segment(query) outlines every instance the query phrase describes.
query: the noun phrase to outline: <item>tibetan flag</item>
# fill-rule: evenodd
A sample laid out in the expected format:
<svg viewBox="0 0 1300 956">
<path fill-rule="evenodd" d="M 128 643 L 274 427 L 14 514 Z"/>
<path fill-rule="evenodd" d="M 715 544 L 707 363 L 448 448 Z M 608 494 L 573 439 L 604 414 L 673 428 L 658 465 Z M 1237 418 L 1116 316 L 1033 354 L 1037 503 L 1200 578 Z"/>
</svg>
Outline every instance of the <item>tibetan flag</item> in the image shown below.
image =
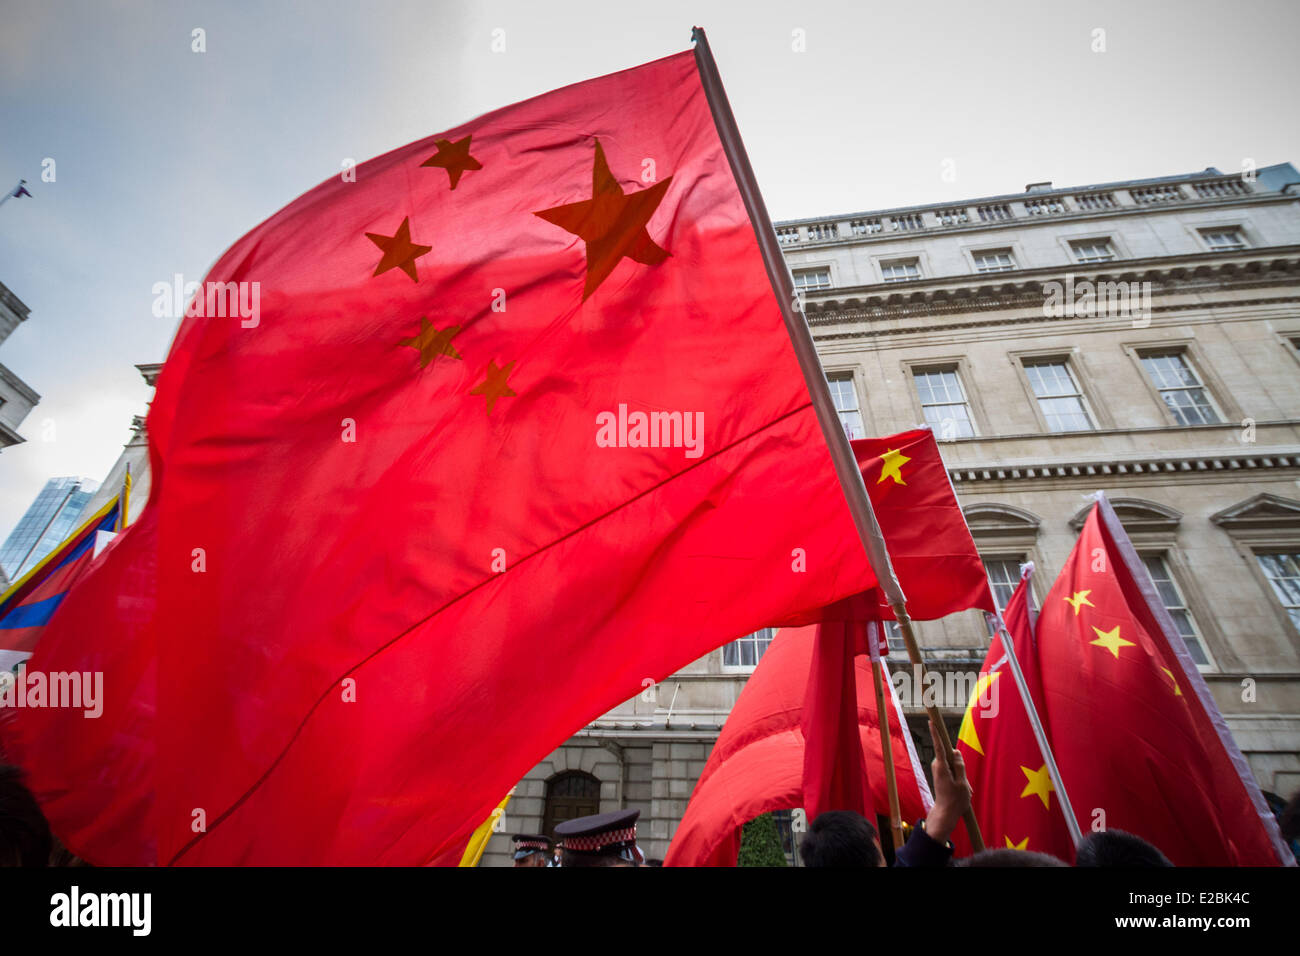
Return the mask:
<svg viewBox="0 0 1300 956">
<path fill-rule="evenodd" d="M 93 558 L 97 532 L 116 532 L 121 499 L 117 498 L 107 503 L 18 581 L 0 599 L 0 671 L 12 671 L 29 658 L 46 627 L 74 584 L 86 571 Z"/>
<path fill-rule="evenodd" d="M 890 812 L 866 627 L 830 622 L 821 625 L 779 630 L 732 709 L 695 788 L 664 862 L 668 866 L 736 866 L 743 824 L 772 810 L 804 808 L 810 820 L 824 809 L 851 809 L 872 819 Z M 923 818 L 933 802 L 887 670 L 884 676 L 892 752 L 903 820 Z M 819 707 L 832 706 L 851 717 L 856 755 L 839 748 L 841 759 L 855 767 L 856 781 L 833 780 L 810 765 L 809 754 L 816 745 L 806 739 L 811 717 Z M 846 707 L 838 694 L 833 701 L 824 700 L 819 693 L 839 683 L 820 672 L 847 648 L 849 688 L 856 702 Z"/>
<path fill-rule="evenodd" d="M 993 640 L 972 692 L 955 745 L 963 757 L 973 792 L 973 809 L 988 847 L 1018 849 L 1047 853 L 1069 862 L 1074 859 L 1074 850 L 1059 802 L 1012 673 L 1000 634 Z M 1032 565 L 1023 567 L 1021 579 L 1004 612 L 1004 624 L 1015 642 L 1015 650 L 1037 710 L 1042 711 L 1041 682 L 1037 670 L 1033 636 L 1034 611 L 1029 600 Z M 972 853 L 969 839 L 963 827 L 952 836 L 959 856 Z"/>
<path fill-rule="evenodd" d="M 1108 501 L 1099 494 L 1070 557 L 1045 600 L 1037 622 L 1036 667 L 1042 682 L 1041 714 L 1069 796 L 1085 832 L 1096 822 L 1146 838 L 1178 866 L 1295 865 L 1253 776 L 1142 563 Z"/>
<path fill-rule="evenodd" d="M 320 185 L 268 219 L 221 256 L 188 309 L 158 381 L 148 421 L 153 485 L 150 506 L 70 597 L 36 652 L 41 667 L 71 671 L 91 659 L 105 674 L 104 715 L 95 722 L 27 711 L 15 723 L 14 746 L 60 839 L 92 864 L 412 864 L 458 858 L 471 834 L 530 767 L 595 717 L 734 637 L 868 590 L 874 585 L 692 52 L 541 95 L 392 151 Z"/>
</svg>

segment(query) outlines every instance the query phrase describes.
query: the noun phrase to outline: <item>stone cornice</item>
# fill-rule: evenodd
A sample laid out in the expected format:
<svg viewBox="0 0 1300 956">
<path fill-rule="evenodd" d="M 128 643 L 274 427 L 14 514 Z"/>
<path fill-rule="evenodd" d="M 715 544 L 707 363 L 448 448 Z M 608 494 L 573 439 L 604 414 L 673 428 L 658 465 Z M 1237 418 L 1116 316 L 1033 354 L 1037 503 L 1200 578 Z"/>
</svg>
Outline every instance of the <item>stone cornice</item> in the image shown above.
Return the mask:
<svg viewBox="0 0 1300 956">
<path fill-rule="evenodd" d="M 1202 454 L 1179 455 L 1175 454 L 1129 455 L 1106 462 L 1055 458 L 1037 463 L 1025 463 L 989 465 L 965 465 L 949 468 L 949 475 L 955 484 L 968 486 L 979 482 L 1124 477 L 1151 475 L 1203 475 L 1216 473 L 1251 472 L 1300 469 L 1300 446 L 1281 454 L 1273 452 L 1257 453 L 1244 451 L 1210 455 Z"/>
</svg>

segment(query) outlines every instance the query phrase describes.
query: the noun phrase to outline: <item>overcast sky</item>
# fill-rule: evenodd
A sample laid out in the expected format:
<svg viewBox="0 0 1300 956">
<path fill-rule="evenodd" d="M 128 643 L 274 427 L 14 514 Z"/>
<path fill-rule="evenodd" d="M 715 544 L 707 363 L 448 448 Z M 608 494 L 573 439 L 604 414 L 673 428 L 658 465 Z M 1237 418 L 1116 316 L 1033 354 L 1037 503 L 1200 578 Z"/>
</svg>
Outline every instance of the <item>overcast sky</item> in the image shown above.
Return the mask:
<svg viewBox="0 0 1300 956">
<path fill-rule="evenodd" d="M 769 208 L 778 220 L 1017 192 L 1033 181 L 1067 186 L 1240 166 L 1300 160 L 1298 6 L 1293 0 L 1142 2 L 725 2 L 396 2 L 131 2 L 48 0 L 0 7 L 0 189 L 26 178 L 34 195 L 0 207 L 0 280 L 32 309 L 30 319 L 0 347 L 0 360 L 43 396 L 20 431 L 29 440 L 0 454 L 0 538 L 9 532 L 48 476 L 105 477 L 150 396 L 133 365 L 164 359 L 176 322 L 151 316 L 152 286 L 178 273 L 197 282 L 227 246 L 281 206 L 339 170 L 345 157 L 360 161 L 533 94 L 689 48 L 690 26 L 705 26 Z M 193 29 L 206 30 L 206 53 L 191 52 Z M 56 182 L 41 182 L 42 160 L 55 159 Z M 496 30 L 504 31 L 505 51 L 492 51 Z M 1097 29 L 1104 30 L 1105 52 L 1094 52 Z"/>
</svg>

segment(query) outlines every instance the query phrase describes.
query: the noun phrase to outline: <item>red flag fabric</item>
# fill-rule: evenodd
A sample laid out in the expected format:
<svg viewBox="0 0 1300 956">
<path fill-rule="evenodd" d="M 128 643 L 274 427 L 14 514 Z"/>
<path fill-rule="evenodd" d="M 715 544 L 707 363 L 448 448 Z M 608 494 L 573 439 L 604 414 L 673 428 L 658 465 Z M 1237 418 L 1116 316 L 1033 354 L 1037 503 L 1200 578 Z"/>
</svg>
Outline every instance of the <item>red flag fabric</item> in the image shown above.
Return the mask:
<svg viewBox="0 0 1300 956">
<path fill-rule="evenodd" d="M 1154 844 L 1176 865 L 1294 865 L 1263 796 L 1129 539 L 1108 501 L 1100 495 L 1062 572 L 1046 598 L 1037 623 L 1037 668 L 1042 680 L 1043 716 L 1065 786 L 1085 832 L 1096 823 L 1136 834 Z"/>
<path fill-rule="evenodd" d="M 955 745 L 963 756 L 973 793 L 973 809 L 988 848 L 1010 848 L 1047 853 L 1071 862 L 1075 851 L 1043 757 L 1007 659 L 1001 634 L 994 637 L 972 692 Z M 1003 616 L 1006 629 L 1014 640 L 1017 657 L 1041 719 L 1042 693 L 1033 636 L 1034 612 L 1029 599 L 1033 565 L 1024 566 L 1020 582 L 1008 603 Z M 968 856 L 973 850 L 964 827 L 955 831 L 952 838 L 957 856 Z"/>
<path fill-rule="evenodd" d="M 62 606 L 35 655 L 42 668 L 104 670 L 105 714 L 94 722 L 47 710 L 17 720 L 14 743 L 59 837 L 93 864 L 415 864 L 444 856 L 463 842 L 531 765 L 593 718 L 728 639 L 874 586 L 690 52 L 544 95 L 386 154 L 312 190 L 242 238 L 217 262 L 177 333 L 148 418 L 153 480 L 150 508 Z"/>
<path fill-rule="evenodd" d="M 850 646 L 857 706 L 847 710 L 854 718 L 862 773 L 864 805 L 857 809 L 870 819 L 889 810 L 869 654 L 861 637 L 863 628 L 833 622 L 825 624 L 779 631 L 741 693 L 709 757 L 665 858 L 665 866 L 735 866 L 739 849 L 741 829 L 750 820 L 768 811 L 804 807 L 810 820 L 817 814 L 807 806 L 819 798 L 805 788 L 806 751 L 804 733 L 809 702 L 817 702 L 814 690 L 826 676 L 814 673 L 814 658 L 827 631 L 833 632 L 825 646 L 833 650 L 827 661 L 840 660 L 835 654 Z M 933 802 L 886 670 L 886 696 L 894 710 L 889 716 L 891 742 L 903 819 L 919 819 L 927 813 Z M 854 809 L 823 800 L 823 809 Z"/>
</svg>

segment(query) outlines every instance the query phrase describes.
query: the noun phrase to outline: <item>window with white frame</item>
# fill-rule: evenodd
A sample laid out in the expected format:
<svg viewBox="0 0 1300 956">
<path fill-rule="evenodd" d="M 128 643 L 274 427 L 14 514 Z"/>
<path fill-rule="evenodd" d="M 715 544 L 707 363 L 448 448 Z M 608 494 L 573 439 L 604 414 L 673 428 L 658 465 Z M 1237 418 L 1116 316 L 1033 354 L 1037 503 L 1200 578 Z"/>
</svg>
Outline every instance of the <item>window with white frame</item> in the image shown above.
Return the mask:
<svg viewBox="0 0 1300 956">
<path fill-rule="evenodd" d="M 969 404 L 966 397 L 956 367 L 941 368 L 913 369 L 913 376 L 925 419 L 940 440 L 974 437 L 975 431 Z"/>
<path fill-rule="evenodd" d="M 1183 353 L 1179 349 L 1170 351 L 1144 352 L 1139 355 L 1140 362 L 1166 405 L 1178 423 L 1184 425 L 1214 424 L 1221 423 L 1222 419 L 1210 400 L 1209 394 Z"/>
<path fill-rule="evenodd" d="M 1148 555 L 1141 558 L 1164 605 L 1170 615 L 1192 658 L 1199 667 L 1208 667 L 1212 665 L 1190 610 L 1162 555 Z"/>
<path fill-rule="evenodd" d="M 1020 566 L 1025 562 L 1021 556 L 1013 558 L 984 558 L 983 562 L 997 608 L 1000 613 L 1004 612 L 1007 605 L 1020 583 Z M 1032 592 L 1029 603 L 1033 604 Z"/>
<path fill-rule="evenodd" d="M 853 439 L 866 437 L 857 393 L 851 373 L 839 373 L 827 376 L 828 385 L 842 425 L 848 438 Z"/>
<path fill-rule="evenodd" d="M 751 668 L 756 666 L 764 653 L 770 645 L 775 635 L 775 628 L 767 627 L 723 646 L 723 665 L 729 667 L 740 667 Z"/>
<path fill-rule="evenodd" d="M 1088 263 L 1107 262 L 1115 259 L 1114 249 L 1108 237 L 1098 239 L 1078 240 L 1070 243 L 1077 263 Z"/>
<path fill-rule="evenodd" d="M 1202 239 L 1209 251 L 1228 251 L 1246 249 L 1246 243 L 1240 228 L 1233 226 L 1228 227 L 1212 227 L 1199 230 Z"/>
<path fill-rule="evenodd" d="M 829 268 L 812 268 L 810 269 L 797 269 L 792 271 L 795 289 L 799 292 L 805 292 L 831 289 L 831 277 Z"/>
<path fill-rule="evenodd" d="M 1300 631 L 1300 553 L 1263 553 L 1255 555 L 1259 565 L 1272 586 L 1275 593 L 1294 626 Z"/>
<path fill-rule="evenodd" d="M 919 260 L 914 258 L 883 261 L 880 264 L 883 281 L 889 283 L 912 281 L 920 278 Z"/>
<path fill-rule="evenodd" d="M 1083 395 L 1067 362 L 1063 359 L 1025 360 L 1024 368 L 1049 430 L 1055 432 L 1090 430 L 1093 426 Z"/>
<path fill-rule="evenodd" d="M 1017 268 L 1011 248 L 983 250 L 972 253 L 976 267 L 978 273 L 993 273 L 1013 271 Z"/>
</svg>

